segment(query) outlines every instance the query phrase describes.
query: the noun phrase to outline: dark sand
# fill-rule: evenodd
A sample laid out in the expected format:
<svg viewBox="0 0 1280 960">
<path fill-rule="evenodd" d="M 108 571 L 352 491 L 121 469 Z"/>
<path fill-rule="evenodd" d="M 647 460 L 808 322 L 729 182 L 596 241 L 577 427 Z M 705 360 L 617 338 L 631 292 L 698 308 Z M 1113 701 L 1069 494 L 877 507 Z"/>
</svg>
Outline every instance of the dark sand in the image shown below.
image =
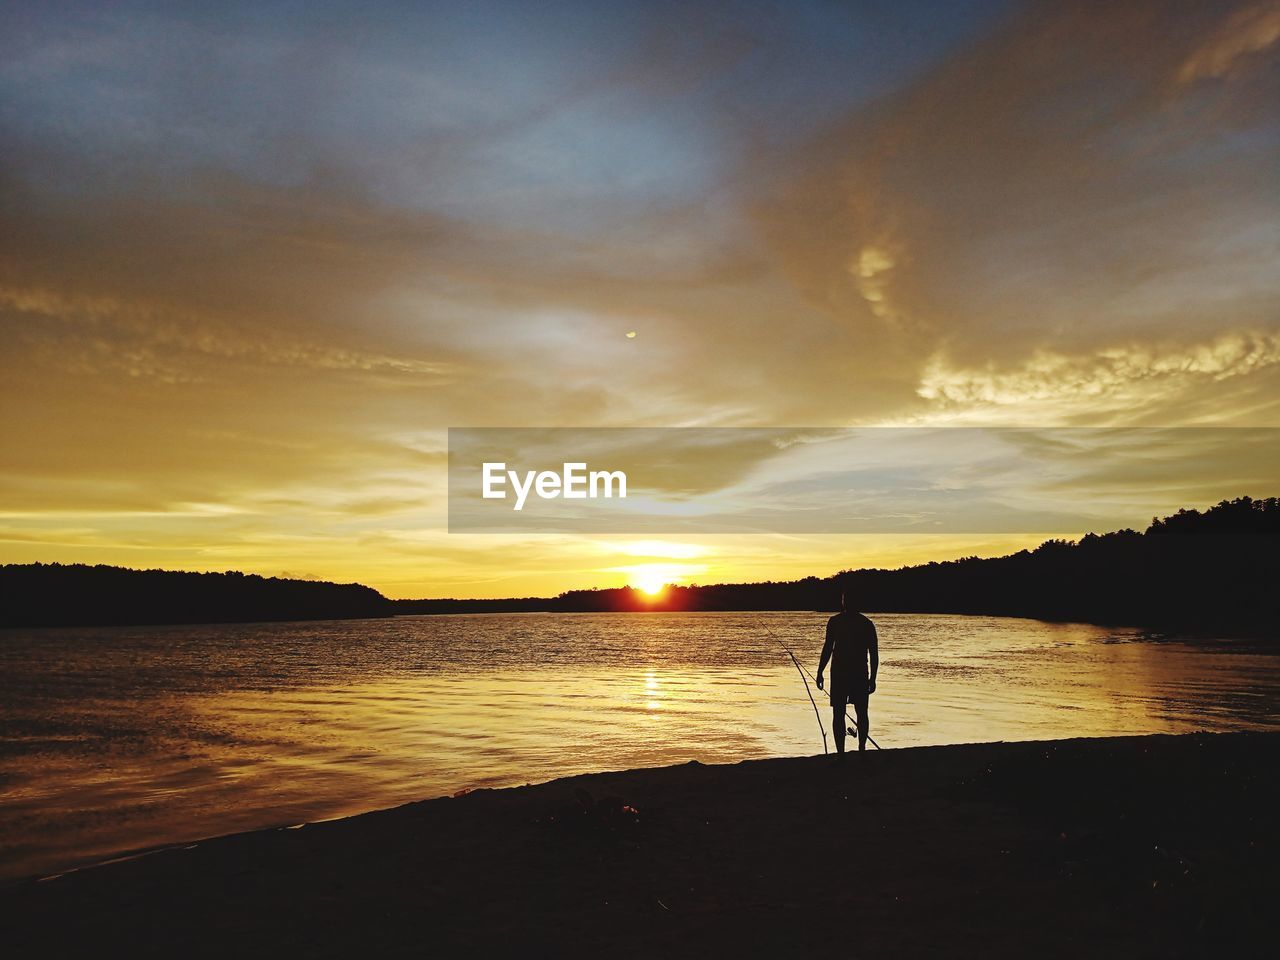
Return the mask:
<svg viewBox="0 0 1280 960">
<path fill-rule="evenodd" d="M 919 748 L 851 756 L 839 767 L 828 758 L 799 758 L 582 776 L 519 789 L 475 792 L 328 823 L 232 836 L 0 890 L 0 922 L 7 955 L 308 956 L 829 956 L 1136 957 L 1273 955 L 1277 903 L 1280 734 L 1231 734 Z"/>
</svg>

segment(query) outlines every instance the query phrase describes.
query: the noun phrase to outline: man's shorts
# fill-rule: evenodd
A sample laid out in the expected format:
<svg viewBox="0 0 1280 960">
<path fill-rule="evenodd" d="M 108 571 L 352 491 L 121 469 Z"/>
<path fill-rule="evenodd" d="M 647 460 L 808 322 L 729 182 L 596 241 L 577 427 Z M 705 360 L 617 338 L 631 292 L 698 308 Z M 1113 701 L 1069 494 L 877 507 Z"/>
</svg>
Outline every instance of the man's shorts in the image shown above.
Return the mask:
<svg viewBox="0 0 1280 960">
<path fill-rule="evenodd" d="M 861 682 L 855 680 L 851 683 L 843 681 L 837 687 L 834 683 L 830 690 L 830 702 L 833 707 L 845 704 L 853 704 L 858 712 L 867 711 L 869 696 L 868 690 L 869 682 L 865 677 Z"/>
</svg>

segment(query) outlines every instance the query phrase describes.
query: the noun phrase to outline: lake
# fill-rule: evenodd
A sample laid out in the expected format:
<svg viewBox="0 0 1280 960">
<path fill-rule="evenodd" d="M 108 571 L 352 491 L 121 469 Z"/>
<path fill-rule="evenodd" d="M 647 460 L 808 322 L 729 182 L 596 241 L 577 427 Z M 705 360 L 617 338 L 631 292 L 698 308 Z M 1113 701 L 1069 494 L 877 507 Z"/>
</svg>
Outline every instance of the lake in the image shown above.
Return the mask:
<svg viewBox="0 0 1280 960">
<path fill-rule="evenodd" d="M 777 641 L 781 638 L 815 671 L 826 615 L 775 613 L 469 615 L 296 623 L 0 631 L 0 879 L 52 873 L 144 848 L 250 829 L 319 820 L 480 787 L 517 785 L 583 772 L 700 761 L 707 763 L 823 752 L 822 735 L 798 673 Z M 878 693 L 871 700 L 872 734 L 885 749 L 928 744 L 1176 732 L 1280 729 L 1280 646 L 1270 641 L 1185 640 L 1144 631 L 1004 618 L 877 613 L 882 662 Z M 824 725 L 830 712 L 815 689 Z"/>
</svg>

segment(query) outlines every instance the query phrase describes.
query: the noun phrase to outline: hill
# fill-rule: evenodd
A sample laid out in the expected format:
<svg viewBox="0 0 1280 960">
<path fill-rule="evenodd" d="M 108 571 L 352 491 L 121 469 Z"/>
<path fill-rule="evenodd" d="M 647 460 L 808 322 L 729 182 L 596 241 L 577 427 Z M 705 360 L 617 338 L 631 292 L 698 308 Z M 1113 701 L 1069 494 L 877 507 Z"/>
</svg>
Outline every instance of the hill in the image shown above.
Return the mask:
<svg viewBox="0 0 1280 960">
<path fill-rule="evenodd" d="M 126 569 L 119 567 L 31 563 L 0 566 L 0 627 L 168 624 L 273 621 L 383 617 L 393 615 L 388 600 L 372 588 L 358 584 L 337 584 L 320 581 L 269 578 L 236 572 L 202 573 Z"/>
</svg>

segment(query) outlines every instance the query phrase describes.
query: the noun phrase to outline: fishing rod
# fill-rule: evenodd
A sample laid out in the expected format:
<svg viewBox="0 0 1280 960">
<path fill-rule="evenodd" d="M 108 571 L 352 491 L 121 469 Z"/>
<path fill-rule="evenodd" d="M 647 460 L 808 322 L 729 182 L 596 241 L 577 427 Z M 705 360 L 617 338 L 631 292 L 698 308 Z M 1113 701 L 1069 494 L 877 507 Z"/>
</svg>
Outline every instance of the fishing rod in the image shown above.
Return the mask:
<svg viewBox="0 0 1280 960">
<path fill-rule="evenodd" d="M 827 753 L 825 728 L 823 726 L 810 690 L 807 677 L 817 683 L 816 678 L 799 661 L 792 650 L 782 640 L 760 617 L 756 616 L 755 620 L 787 653 L 801 674 L 805 687 L 818 719 L 819 725 L 823 735 L 824 753 Z M 846 705 L 844 711 L 844 719 L 848 726 L 849 732 L 858 735 L 857 721 L 849 717 Z M 882 749 L 878 743 L 868 734 L 867 739 L 878 750 Z"/>
<path fill-rule="evenodd" d="M 816 705 L 816 701 L 812 695 L 808 680 L 805 675 L 805 670 L 799 661 L 791 651 L 783 645 L 800 674 L 815 714 L 822 736 L 824 751 L 824 755 L 828 755 L 827 738 L 825 727 L 822 722 L 820 713 Z"/>
</svg>

